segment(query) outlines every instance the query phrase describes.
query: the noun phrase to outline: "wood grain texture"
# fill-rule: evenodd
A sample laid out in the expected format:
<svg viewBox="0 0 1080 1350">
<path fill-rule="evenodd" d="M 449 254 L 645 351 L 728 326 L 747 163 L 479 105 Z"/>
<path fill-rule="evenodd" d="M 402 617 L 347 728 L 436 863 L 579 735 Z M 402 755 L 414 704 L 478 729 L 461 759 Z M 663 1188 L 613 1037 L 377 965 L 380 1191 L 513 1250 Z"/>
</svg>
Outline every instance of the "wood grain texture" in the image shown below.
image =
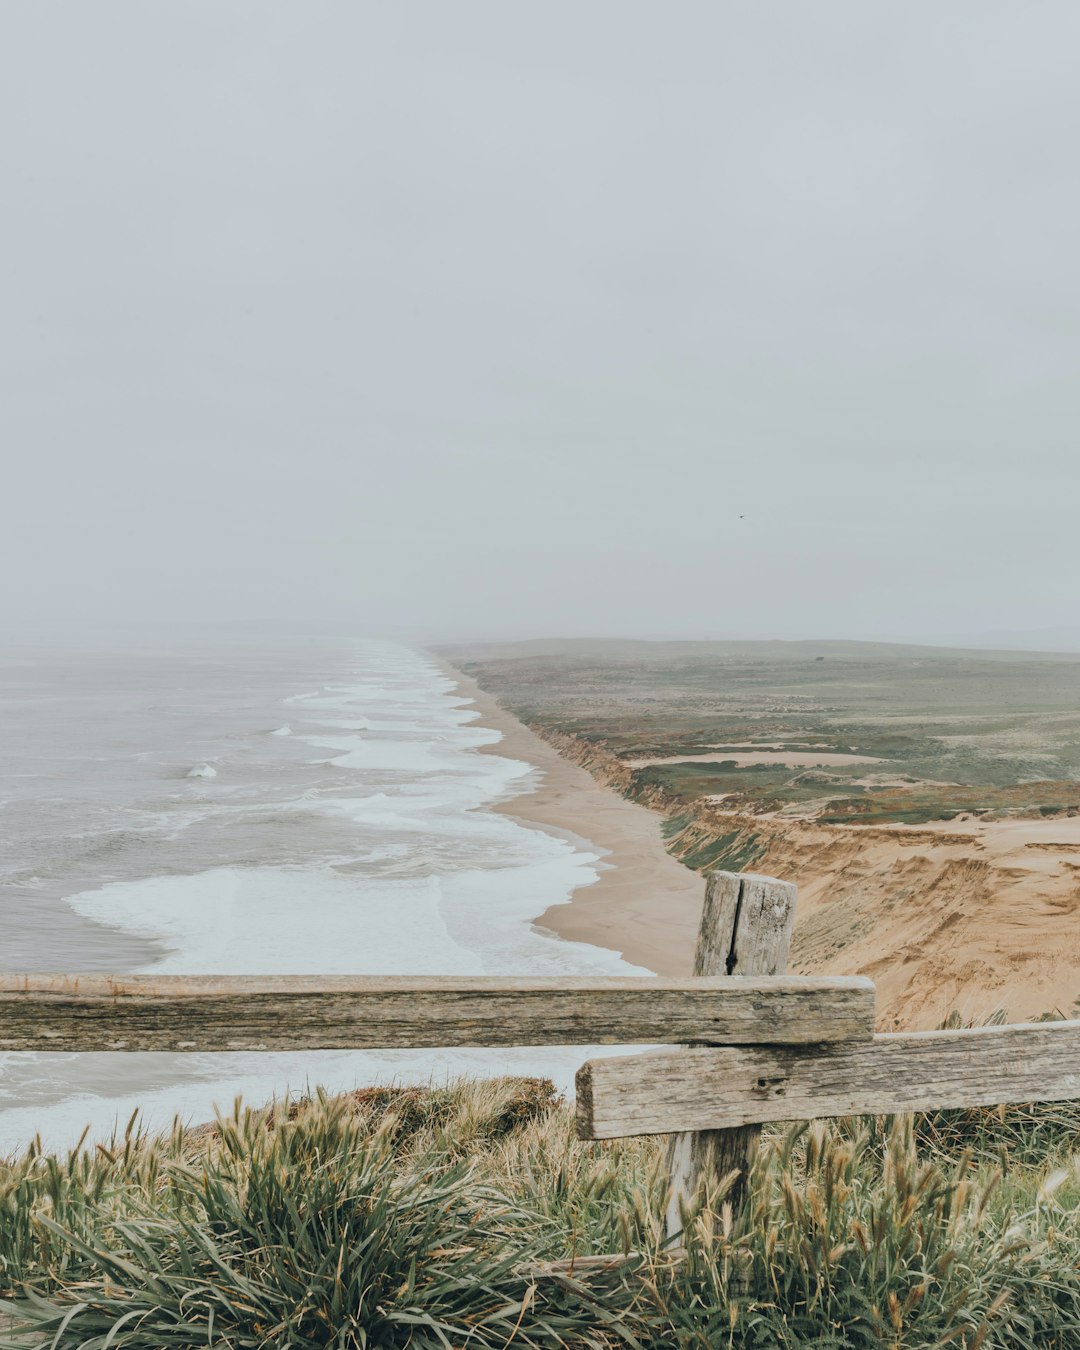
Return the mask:
<svg viewBox="0 0 1080 1350">
<path fill-rule="evenodd" d="M 741 888 L 727 971 L 729 975 L 738 977 L 771 976 L 782 974 L 786 969 L 793 929 L 797 891 L 793 884 L 770 877 L 753 874 L 740 874 Z M 721 974 L 725 972 L 702 970 L 696 974 Z"/>
<path fill-rule="evenodd" d="M 578 1131 L 585 1139 L 731 1128 L 767 1122 L 860 1114 L 870 1115 L 1039 1101 L 1080 1100 L 1080 1020 L 929 1033 L 880 1035 L 871 1041 L 831 1047 L 739 1047 L 661 1052 L 587 1063 L 578 1074 Z"/>
<path fill-rule="evenodd" d="M 80 976 L 0 976 L 0 1051 L 160 1050 L 165 1051 L 270 1050 L 592 1044 L 737 1044 L 868 1039 L 873 1034 L 873 984 L 861 978 L 800 978 L 744 981 L 640 978 L 242 977 Z"/>
<path fill-rule="evenodd" d="M 706 875 L 705 896 L 695 952 L 693 971 L 695 976 L 725 976 L 731 973 L 728 967 L 732 954 L 736 921 L 740 910 L 739 904 L 743 879 L 740 874 L 716 871 Z"/>
<path fill-rule="evenodd" d="M 695 956 L 694 975 L 701 977 L 731 977 L 733 986 L 750 976 L 775 976 L 785 971 L 794 920 L 796 893 L 795 885 L 757 874 L 714 871 L 706 877 L 706 893 Z M 674 1239 L 682 1230 L 684 1209 L 704 1182 L 718 1183 L 728 1176 L 733 1177 L 728 1197 L 734 1208 L 741 1202 L 750 1165 L 758 1143 L 759 1127 L 751 1126 L 734 1130 L 716 1130 L 677 1134 L 669 1143 L 666 1162 L 670 1186 L 665 1220 L 668 1239 Z"/>
</svg>

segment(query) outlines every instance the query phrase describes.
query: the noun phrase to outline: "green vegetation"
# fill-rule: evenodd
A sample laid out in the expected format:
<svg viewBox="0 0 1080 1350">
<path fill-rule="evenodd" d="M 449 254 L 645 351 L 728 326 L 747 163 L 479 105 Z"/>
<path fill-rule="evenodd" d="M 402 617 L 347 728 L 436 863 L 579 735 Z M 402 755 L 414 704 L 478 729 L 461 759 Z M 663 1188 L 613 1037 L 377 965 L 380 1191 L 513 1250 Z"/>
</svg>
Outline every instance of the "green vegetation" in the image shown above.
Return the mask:
<svg viewBox="0 0 1080 1350">
<path fill-rule="evenodd" d="M 754 832 L 742 830 L 736 830 L 717 836 L 711 833 L 702 834 L 689 813 L 672 816 L 665 822 L 664 831 L 669 850 L 687 866 L 699 870 L 712 870 L 749 871 L 764 852 L 765 844 Z"/>
<path fill-rule="evenodd" d="M 212 1129 L 146 1139 L 133 1130 L 110 1147 L 51 1158 L 34 1149 L 0 1167 L 0 1271 L 13 1321 L 0 1345 L 46 1347 L 358 1347 L 731 1347 L 966 1347 L 970 1350 L 1059 1350 L 1080 1345 L 1080 1171 L 1072 1154 L 1080 1139 L 1080 1107 L 1021 1108 L 803 1127 L 767 1136 L 756 1167 L 748 1210 L 734 1218 L 721 1190 L 701 1197 L 687 1217 L 685 1261 L 673 1261 L 660 1239 L 665 1190 L 661 1150 L 656 1140 L 590 1145 L 573 1139 L 570 1113 L 541 1081 L 507 1080 L 426 1092 L 381 1090 L 257 1112 L 239 1110 Z M 620 1268 L 542 1274 L 537 1266 L 574 1255 L 637 1252 Z"/>
<path fill-rule="evenodd" d="M 855 783 L 836 770 L 794 770 L 782 766 L 754 765 L 739 769 L 732 762 L 659 765 L 635 770 L 628 795 L 677 807 L 705 798 L 723 798 L 722 809 L 761 815 L 799 806 L 813 806 L 813 818 L 828 824 L 924 823 L 952 819 L 961 814 L 986 815 L 992 813 L 1047 816 L 1080 813 L 1080 782 L 1048 780 L 1002 787 L 928 783 L 915 780 L 903 784 L 874 786 Z"/>
<path fill-rule="evenodd" d="M 711 761 L 632 768 L 623 790 L 653 805 L 676 812 L 699 798 L 723 797 L 722 810 L 758 814 L 804 812 L 828 824 L 924 823 L 989 812 L 1031 816 L 1080 813 L 1080 657 L 1022 653 L 969 652 L 863 643 L 576 643 L 452 649 L 449 657 L 539 732 L 568 734 L 607 753 L 615 764 L 677 756 L 716 755 Z M 737 767 L 734 757 L 750 748 L 824 757 L 853 754 L 878 763 L 814 764 L 774 762 Z"/>
</svg>

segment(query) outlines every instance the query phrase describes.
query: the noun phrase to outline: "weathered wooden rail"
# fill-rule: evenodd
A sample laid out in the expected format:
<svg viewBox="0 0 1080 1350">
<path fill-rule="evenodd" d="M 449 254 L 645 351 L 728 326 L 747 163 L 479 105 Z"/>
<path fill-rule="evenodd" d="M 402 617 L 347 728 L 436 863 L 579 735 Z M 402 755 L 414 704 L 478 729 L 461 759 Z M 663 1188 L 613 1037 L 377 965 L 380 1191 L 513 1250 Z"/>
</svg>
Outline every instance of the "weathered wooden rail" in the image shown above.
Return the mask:
<svg viewBox="0 0 1080 1350">
<path fill-rule="evenodd" d="M 589 1061 L 576 1078 L 578 1134 L 590 1140 L 649 1134 L 671 1135 L 669 1233 L 681 1228 L 682 1203 L 706 1175 L 734 1176 L 736 1200 L 763 1122 L 1080 1098 L 1080 1021 L 1001 1026 L 950 1032 L 874 1035 L 874 985 L 859 977 L 798 977 L 784 974 L 795 911 L 795 887 L 769 877 L 715 872 L 709 876 L 693 976 L 687 978 L 189 977 L 65 975 L 0 976 L 0 1051 L 224 1051 L 621 1044 L 678 1047 Z"/>
<path fill-rule="evenodd" d="M 975 1028 L 963 1031 L 879 1035 L 866 1042 L 831 1046 L 755 1046 L 692 1050 L 592 1061 L 577 1075 L 578 1132 L 591 1139 L 743 1127 L 767 1122 L 856 1115 L 882 1115 L 939 1109 L 1080 1098 L 1080 1021 Z"/>
<path fill-rule="evenodd" d="M 588 978 L 388 977 L 237 977 L 28 975 L 0 977 L 0 1051 L 234 1051 L 596 1044 L 665 1044 L 689 1041 L 713 1045 L 804 1044 L 866 1039 L 873 1031 L 874 991 L 871 981 L 857 977 L 751 980 L 625 977 Z"/>
</svg>

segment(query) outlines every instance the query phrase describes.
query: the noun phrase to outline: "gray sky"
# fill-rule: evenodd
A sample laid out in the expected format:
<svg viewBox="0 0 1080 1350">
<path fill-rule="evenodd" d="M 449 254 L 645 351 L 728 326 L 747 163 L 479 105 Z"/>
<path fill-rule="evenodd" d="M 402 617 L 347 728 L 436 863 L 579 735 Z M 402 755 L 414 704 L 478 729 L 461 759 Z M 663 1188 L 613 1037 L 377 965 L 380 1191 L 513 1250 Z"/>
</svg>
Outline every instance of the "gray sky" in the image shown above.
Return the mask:
<svg viewBox="0 0 1080 1350">
<path fill-rule="evenodd" d="M 1035 0 L 563 2 L 236 0 L 8 0 L 0 9 L 0 178 L 4 613 L 15 619 L 315 619 L 449 635 L 943 636 L 1077 623 L 1080 360 L 1080 4 Z"/>
</svg>

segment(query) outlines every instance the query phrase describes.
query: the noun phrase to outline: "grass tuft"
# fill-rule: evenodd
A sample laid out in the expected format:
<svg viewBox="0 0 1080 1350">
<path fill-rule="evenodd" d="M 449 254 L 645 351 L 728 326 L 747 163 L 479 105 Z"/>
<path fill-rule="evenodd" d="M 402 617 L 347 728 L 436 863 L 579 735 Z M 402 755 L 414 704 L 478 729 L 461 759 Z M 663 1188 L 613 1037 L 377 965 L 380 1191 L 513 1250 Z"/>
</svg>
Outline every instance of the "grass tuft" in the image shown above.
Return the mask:
<svg viewBox="0 0 1080 1350">
<path fill-rule="evenodd" d="M 1080 1172 L 1073 1154 L 1080 1108 L 1028 1108 L 880 1121 L 850 1120 L 772 1132 L 758 1154 L 746 1209 L 735 1216 L 722 1191 L 701 1194 L 686 1215 L 685 1260 L 674 1263 L 663 1239 L 665 1179 L 658 1141 L 630 1140 L 601 1145 L 575 1140 L 570 1112 L 544 1080 L 462 1082 L 441 1090 L 379 1089 L 250 1111 L 239 1105 L 212 1127 L 148 1138 L 135 1125 L 105 1146 L 48 1156 L 37 1145 L 0 1166 L 0 1274 L 11 1324 L 0 1346 L 152 1350 L 187 1347 L 606 1347 L 738 1347 L 965 1347 L 969 1350 L 1061 1350 L 1080 1346 Z M 550 1262 L 616 1252 L 635 1254 L 624 1266 L 550 1271 Z"/>
</svg>

